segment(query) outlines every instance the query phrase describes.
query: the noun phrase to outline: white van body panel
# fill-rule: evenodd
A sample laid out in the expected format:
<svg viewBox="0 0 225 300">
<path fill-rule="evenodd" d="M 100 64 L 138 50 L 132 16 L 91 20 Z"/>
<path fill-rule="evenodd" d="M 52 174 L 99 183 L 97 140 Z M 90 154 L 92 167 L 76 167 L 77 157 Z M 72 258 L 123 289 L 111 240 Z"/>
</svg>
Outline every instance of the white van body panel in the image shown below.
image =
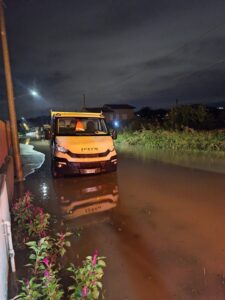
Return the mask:
<svg viewBox="0 0 225 300">
<path fill-rule="evenodd" d="M 63 135 L 58 133 L 58 122 L 62 117 L 62 122 L 67 122 L 67 118 L 73 118 L 81 120 L 82 118 L 103 120 L 100 122 L 104 122 L 104 116 L 99 113 L 65 112 L 51 112 L 51 120 L 52 132 L 53 132 L 51 145 L 52 161 L 52 174 L 56 177 L 58 172 L 65 174 L 69 173 L 72 174 L 83 174 L 98 173 L 116 170 L 117 160 L 117 156 L 112 137 L 109 132 L 105 124 L 105 131 L 97 131 L 93 133 L 85 132 L 82 135 L 82 131 L 77 132 L 76 130 Z M 57 131 L 54 131 L 56 127 Z"/>
<path fill-rule="evenodd" d="M 113 151 L 114 147 L 113 142 L 111 136 L 61 136 L 57 136 L 56 139 L 56 144 L 63 147 L 68 150 L 72 152 L 72 153 L 83 154 L 99 153 L 104 152 L 107 150 Z"/>
<path fill-rule="evenodd" d="M 69 154 L 57 151 L 55 152 L 55 156 L 65 158 L 69 161 L 74 162 L 87 162 L 102 161 L 109 160 L 111 157 L 117 155 L 113 143 L 111 136 L 91 136 L 85 137 L 87 136 L 78 137 L 64 136 L 56 137 L 56 144 L 61 147 L 63 147 L 67 150 L 74 154 L 85 154 L 87 155 L 104 153 L 108 151 L 109 152 L 106 156 L 100 157 L 89 157 L 75 158 L 70 156 Z"/>
</svg>

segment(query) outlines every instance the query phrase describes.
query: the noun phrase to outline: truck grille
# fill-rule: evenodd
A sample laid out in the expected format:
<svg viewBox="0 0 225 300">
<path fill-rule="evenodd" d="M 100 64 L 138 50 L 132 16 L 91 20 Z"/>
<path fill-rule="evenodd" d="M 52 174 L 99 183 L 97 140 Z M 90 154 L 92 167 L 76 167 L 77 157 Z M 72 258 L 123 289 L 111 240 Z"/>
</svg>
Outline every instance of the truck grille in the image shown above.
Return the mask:
<svg viewBox="0 0 225 300">
<path fill-rule="evenodd" d="M 110 152 L 110 150 L 108 150 L 106 151 L 101 153 L 89 154 L 79 154 L 73 153 L 69 151 L 67 153 L 70 157 L 75 158 L 94 158 L 103 157 L 107 156 Z"/>
</svg>

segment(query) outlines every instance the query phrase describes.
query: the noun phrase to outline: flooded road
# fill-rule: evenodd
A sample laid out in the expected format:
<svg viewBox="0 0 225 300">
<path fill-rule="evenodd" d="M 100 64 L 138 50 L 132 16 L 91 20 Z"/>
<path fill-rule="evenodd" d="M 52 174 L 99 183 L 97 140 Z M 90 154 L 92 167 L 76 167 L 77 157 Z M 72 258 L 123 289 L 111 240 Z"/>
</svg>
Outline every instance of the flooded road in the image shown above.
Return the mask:
<svg viewBox="0 0 225 300">
<path fill-rule="evenodd" d="M 104 285 L 107 300 L 117 300 L 198 299 L 225 299 L 225 174 L 217 172 L 201 170 L 169 164 L 155 159 L 144 160 L 123 154 L 119 154 L 119 165 L 117 173 L 111 173 L 95 176 L 52 179 L 50 172 L 49 147 L 46 141 L 32 142 L 35 150 L 42 152 L 46 155 L 46 160 L 39 170 L 28 176 L 24 184 L 20 186 L 22 191 L 29 189 L 43 206 L 64 221 L 70 230 L 78 230 L 80 237 L 73 240 L 71 248 L 68 252 L 66 259 L 76 263 L 79 259 L 91 254 L 97 249 L 99 254 L 107 257 L 107 267 L 105 271 Z"/>
</svg>

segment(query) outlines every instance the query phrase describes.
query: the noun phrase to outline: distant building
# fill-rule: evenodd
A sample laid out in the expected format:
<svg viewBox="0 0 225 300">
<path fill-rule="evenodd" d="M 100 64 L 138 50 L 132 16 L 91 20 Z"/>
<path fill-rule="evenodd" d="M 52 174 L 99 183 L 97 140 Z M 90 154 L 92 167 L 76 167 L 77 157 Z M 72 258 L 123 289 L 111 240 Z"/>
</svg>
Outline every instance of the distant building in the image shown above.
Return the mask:
<svg viewBox="0 0 225 300">
<path fill-rule="evenodd" d="M 114 122 L 115 121 L 128 121 L 134 118 L 135 116 L 134 110 L 135 108 L 134 106 L 127 104 L 106 104 L 101 107 L 87 107 L 83 108 L 84 111 L 93 112 L 102 112 L 105 117 L 107 122 L 110 123 Z"/>
<path fill-rule="evenodd" d="M 111 121 L 116 120 L 121 121 L 125 121 L 133 119 L 135 116 L 134 110 L 135 108 L 134 106 L 127 104 L 105 104 L 103 107 L 110 109 L 113 112 L 111 116 Z"/>
<path fill-rule="evenodd" d="M 112 110 L 108 108 L 103 106 L 104 107 L 86 107 L 82 109 L 84 111 L 96 113 L 101 113 L 103 114 L 105 118 L 108 123 L 112 122 L 113 118 L 113 112 Z"/>
</svg>

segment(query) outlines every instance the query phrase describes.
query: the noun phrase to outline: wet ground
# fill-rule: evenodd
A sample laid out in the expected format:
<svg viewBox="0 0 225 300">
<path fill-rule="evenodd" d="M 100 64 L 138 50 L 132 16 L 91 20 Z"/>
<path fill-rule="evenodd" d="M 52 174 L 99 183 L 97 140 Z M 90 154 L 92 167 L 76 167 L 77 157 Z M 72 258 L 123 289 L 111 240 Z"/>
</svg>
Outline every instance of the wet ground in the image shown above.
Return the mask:
<svg viewBox="0 0 225 300">
<path fill-rule="evenodd" d="M 95 176 L 52 179 L 50 172 L 49 147 L 47 141 L 37 141 L 33 143 L 35 149 L 46 154 L 46 160 L 39 170 L 27 177 L 26 182 L 16 188 L 21 191 L 29 189 L 42 204 L 66 223 L 71 230 L 77 230 L 81 237 L 74 240 L 66 258 L 68 261 L 77 261 L 78 257 L 83 258 L 98 249 L 99 253 L 107 257 L 107 267 L 105 272 L 104 285 L 107 300 L 119 300 L 196 299 L 225 299 L 225 174 L 214 171 L 208 171 L 174 165 L 154 159 L 147 159 L 136 158 L 131 155 L 120 154 L 118 172 Z"/>
</svg>

